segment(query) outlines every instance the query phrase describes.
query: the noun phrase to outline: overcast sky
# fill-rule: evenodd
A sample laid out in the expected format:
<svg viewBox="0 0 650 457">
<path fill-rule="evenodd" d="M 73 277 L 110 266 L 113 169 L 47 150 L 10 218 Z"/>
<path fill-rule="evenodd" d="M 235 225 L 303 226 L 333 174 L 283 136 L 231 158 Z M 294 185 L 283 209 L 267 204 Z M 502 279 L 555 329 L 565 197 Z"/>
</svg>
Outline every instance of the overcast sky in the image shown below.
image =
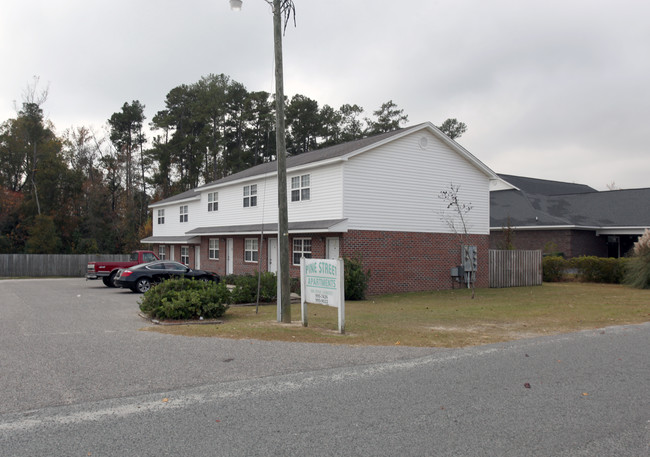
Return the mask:
<svg viewBox="0 0 650 457">
<path fill-rule="evenodd" d="M 384 101 L 393 100 L 409 117 L 408 126 L 429 120 L 438 126 L 450 116 L 468 124 L 468 131 L 458 142 L 496 172 L 586 184 L 603 191 L 613 182 L 619 188 L 650 187 L 650 2 L 643 0 L 296 0 L 296 27 L 288 26 L 284 39 L 285 95 L 292 96 L 298 93 L 337 108 L 346 103 L 362 105 L 368 118 Z M 41 89 L 50 88 L 43 110 L 59 134 L 69 127 L 92 126 L 100 132 L 109 117 L 127 101 L 140 100 L 149 121 L 163 107 L 166 94 L 177 85 L 195 83 L 203 75 L 223 73 L 244 84 L 249 91 L 274 91 L 272 20 L 270 8 L 263 0 L 244 0 L 242 12 L 231 12 L 227 0 L 3 0 L 0 16 L 0 122 L 15 116 L 26 88 L 38 75 Z"/>
</svg>

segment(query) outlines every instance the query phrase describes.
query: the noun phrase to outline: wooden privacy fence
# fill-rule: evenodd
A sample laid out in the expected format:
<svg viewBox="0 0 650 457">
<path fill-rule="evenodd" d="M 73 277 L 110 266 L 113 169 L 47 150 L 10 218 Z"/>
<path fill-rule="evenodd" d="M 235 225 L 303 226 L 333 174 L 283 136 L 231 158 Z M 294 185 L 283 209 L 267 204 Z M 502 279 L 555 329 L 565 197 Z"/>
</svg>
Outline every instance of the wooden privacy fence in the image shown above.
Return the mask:
<svg viewBox="0 0 650 457">
<path fill-rule="evenodd" d="M 542 285 L 542 250 L 489 250 L 489 272 L 490 288 L 496 288 L 530 286 Z"/>
<path fill-rule="evenodd" d="M 53 276 L 76 277 L 82 277 L 86 274 L 87 263 L 90 261 L 128 261 L 130 255 L 118 254 L 81 254 L 77 255 L 57 254 L 0 254 L 0 277 L 42 277 Z"/>
</svg>

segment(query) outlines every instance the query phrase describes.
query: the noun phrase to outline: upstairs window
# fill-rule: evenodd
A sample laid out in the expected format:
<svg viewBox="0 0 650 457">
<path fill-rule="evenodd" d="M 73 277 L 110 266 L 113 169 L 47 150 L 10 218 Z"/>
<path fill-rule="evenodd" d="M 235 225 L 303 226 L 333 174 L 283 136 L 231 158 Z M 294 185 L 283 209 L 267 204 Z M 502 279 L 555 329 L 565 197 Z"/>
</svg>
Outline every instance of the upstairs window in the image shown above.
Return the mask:
<svg viewBox="0 0 650 457">
<path fill-rule="evenodd" d="M 310 174 L 298 176 L 291 178 L 291 201 L 294 202 L 301 201 L 310 200 Z"/>
<path fill-rule="evenodd" d="M 257 185 L 252 185 L 248 186 L 244 186 L 243 191 L 243 207 L 252 207 L 257 206 Z"/>
<path fill-rule="evenodd" d="M 180 206 L 180 221 L 181 223 L 188 222 L 188 205 L 182 205 L 184 206 Z"/>
<path fill-rule="evenodd" d="M 257 237 L 252 239 L 245 239 L 245 254 L 244 258 L 245 262 L 258 262 L 258 241 Z"/>
<path fill-rule="evenodd" d="M 165 220 L 165 211 L 164 209 L 161 209 L 157 210 L 157 222 L 159 225 L 164 224 Z"/>
<path fill-rule="evenodd" d="M 300 265 L 300 260 L 302 256 L 309 259 L 312 258 L 312 247 L 311 238 L 293 238 L 293 265 Z"/>
<path fill-rule="evenodd" d="M 217 211 L 218 211 L 218 192 L 210 192 L 212 193 L 208 193 L 208 212 Z"/>
<path fill-rule="evenodd" d="M 219 258 L 219 240 L 218 238 L 216 239 L 209 239 L 209 259 L 212 260 L 218 260 Z"/>
</svg>

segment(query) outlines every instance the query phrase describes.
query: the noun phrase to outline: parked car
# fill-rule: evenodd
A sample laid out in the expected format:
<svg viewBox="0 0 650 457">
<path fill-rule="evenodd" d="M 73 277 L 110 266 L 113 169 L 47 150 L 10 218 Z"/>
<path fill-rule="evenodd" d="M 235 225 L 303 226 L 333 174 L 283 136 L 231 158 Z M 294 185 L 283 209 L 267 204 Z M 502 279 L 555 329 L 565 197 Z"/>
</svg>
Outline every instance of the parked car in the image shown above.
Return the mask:
<svg viewBox="0 0 650 457">
<path fill-rule="evenodd" d="M 86 279 L 92 280 L 101 278 L 104 284 L 108 287 L 115 287 L 114 283 L 114 279 L 119 269 L 125 269 L 135 265 L 154 261 L 160 259 L 153 251 L 139 250 L 131 253 L 128 261 L 101 261 L 89 262 L 87 265 Z"/>
<path fill-rule="evenodd" d="M 181 263 L 167 260 L 159 260 L 119 270 L 114 280 L 116 287 L 129 288 L 135 292 L 143 293 L 150 289 L 152 285 L 159 283 L 166 279 L 182 277 L 204 281 L 209 281 L 220 282 L 220 276 L 216 273 L 208 271 L 192 269 Z"/>
</svg>

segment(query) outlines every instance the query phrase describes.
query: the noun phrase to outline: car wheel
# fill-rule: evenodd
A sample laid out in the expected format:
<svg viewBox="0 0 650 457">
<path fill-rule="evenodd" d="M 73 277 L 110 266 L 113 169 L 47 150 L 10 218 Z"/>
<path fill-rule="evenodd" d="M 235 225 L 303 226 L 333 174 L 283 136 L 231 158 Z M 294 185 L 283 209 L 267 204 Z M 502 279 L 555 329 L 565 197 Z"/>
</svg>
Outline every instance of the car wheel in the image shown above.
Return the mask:
<svg viewBox="0 0 650 457">
<path fill-rule="evenodd" d="M 200 276 L 199 280 L 205 283 L 206 283 L 210 282 L 210 278 L 205 276 L 201 277 Z"/>
<path fill-rule="evenodd" d="M 140 293 L 144 293 L 148 291 L 151 287 L 151 281 L 147 278 L 141 278 L 137 280 L 135 287 L 136 291 Z"/>
<path fill-rule="evenodd" d="M 112 271 L 108 277 L 103 278 L 104 282 L 104 284 L 108 287 L 116 287 L 115 282 L 114 282 L 117 271 Z"/>
</svg>

